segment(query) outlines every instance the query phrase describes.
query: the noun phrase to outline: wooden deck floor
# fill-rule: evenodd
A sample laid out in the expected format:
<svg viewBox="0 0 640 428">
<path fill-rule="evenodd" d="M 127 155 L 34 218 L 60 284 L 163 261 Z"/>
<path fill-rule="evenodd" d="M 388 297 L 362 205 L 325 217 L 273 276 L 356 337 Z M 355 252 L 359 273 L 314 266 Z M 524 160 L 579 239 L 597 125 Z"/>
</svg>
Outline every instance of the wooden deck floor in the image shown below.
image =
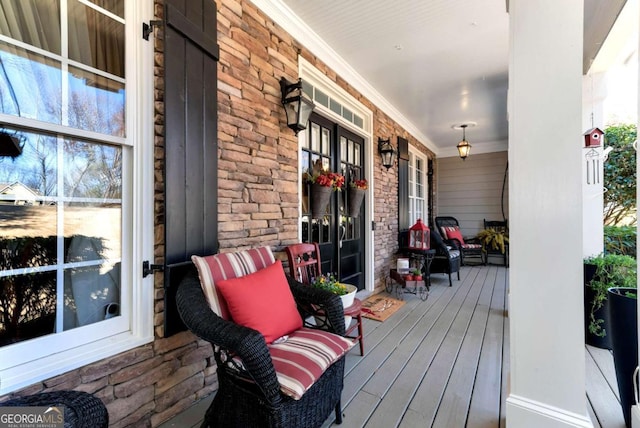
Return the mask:
<svg viewBox="0 0 640 428">
<path fill-rule="evenodd" d="M 344 416 L 342 427 L 440 427 L 501 428 L 505 426 L 505 403 L 509 365 L 507 302 L 508 279 L 505 267 L 489 266 L 485 267 L 463 267 L 460 280 L 449 287 L 445 275 L 433 274 L 431 291 L 426 302 L 411 294 L 405 295 L 406 304 L 384 323 L 365 319 L 365 357 L 360 357 L 356 346 L 347 357 L 342 404 Z M 587 365 L 587 394 L 594 426 L 601 428 L 623 428 L 624 423 L 616 396 L 617 390 L 610 351 L 587 347 L 585 354 Z M 211 398 L 200 402 L 160 427 L 198 427 Z M 323 427 L 333 426 L 331 417 Z"/>
</svg>

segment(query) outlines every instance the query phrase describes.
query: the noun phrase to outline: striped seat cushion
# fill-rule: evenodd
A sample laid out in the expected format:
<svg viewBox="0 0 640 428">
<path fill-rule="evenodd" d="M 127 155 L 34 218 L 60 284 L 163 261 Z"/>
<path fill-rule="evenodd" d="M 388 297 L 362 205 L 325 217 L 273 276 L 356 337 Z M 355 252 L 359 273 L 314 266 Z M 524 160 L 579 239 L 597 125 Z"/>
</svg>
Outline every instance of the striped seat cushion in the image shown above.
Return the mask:
<svg viewBox="0 0 640 428">
<path fill-rule="evenodd" d="M 230 320 L 230 316 L 226 303 L 215 286 L 216 281 L 241 277 L 248 274 L 257 272 L 257 271 L 273 264 L 275 259 L 271 250 L 268 246 L 255 249 L 245 250 L 235 252 L 223 253 L 201 257 L 194 255 L 191 258 L 198 271 L 201 286 L 211 309 L 218 315 L 224 319 Z"/>
<path fill-rule="evenodd" d="M 482 245 L 480 244 L 472 244 L 466 243 L 462 245 L 463 250 L 464 249 L 482 249 Z"/>
<path fill-rule="evenodd" d="M 296 400 L 300 399 L 303 395 L 322 375 L 329 366 L 338 360 L 354 346 L 354 342 L 341 336 L 323 330 L 302 328 L 290 334 L 281 341 L 275 342 L 268 346 L 282 393 Z"/>
</svg>

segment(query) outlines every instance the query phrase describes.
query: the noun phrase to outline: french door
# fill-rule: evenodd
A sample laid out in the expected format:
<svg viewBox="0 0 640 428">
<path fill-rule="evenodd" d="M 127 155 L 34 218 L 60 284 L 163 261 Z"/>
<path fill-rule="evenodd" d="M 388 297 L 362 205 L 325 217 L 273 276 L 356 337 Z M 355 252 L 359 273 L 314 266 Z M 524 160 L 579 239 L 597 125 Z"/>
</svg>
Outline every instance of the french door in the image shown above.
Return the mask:
<svg viewBox="0 0 640 428">
<path fill-rule="evenodd" d="M 319 242 L 323 273 L 334 273 L 341 282 L 352 284 L 361 289 L 365 288 L 364 268 L 365 230 L 364 207 L 366 203 L 362 204 L 358 213 L 350 213 L 346 208 L 349 203 L 349 187 L 351 182 L 364 178 L 364 143 L 363 138 L 314 113 L 310 119 L 302 149 L 302 172 L 312 171 L 313 167 L 321 165 L 323 170 L 339 172 L 345 176 L 345 185 L 341 192 L 333 192 L 331 201 L 324 216 L 320 218 L 312 218 L 310 210 L 308 185 L 303 185 L 302 242 Z"/>
</svg>

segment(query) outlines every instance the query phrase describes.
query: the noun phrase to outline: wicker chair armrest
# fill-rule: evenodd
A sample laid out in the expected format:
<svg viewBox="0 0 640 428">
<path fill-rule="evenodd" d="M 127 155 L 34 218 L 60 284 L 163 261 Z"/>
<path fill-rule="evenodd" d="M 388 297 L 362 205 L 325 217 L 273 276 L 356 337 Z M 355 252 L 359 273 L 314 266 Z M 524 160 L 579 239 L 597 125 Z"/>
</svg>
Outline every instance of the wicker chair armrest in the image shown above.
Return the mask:
<svg viewBox="0 0 640 428">
<path fill-rule="evenodd" d="M 455 239 L 444 239 L 444 242 L 448 245 L 455 249 L 457 249 L 459 250 L 462 246 L 461 242 L 457 239 L 453 238 Z"/>
<path fill-rule="evenodd" d="M 477 244 L 482 245 L 482 240 L 479 238 L 475 237 L 472 237 L 468 238 L 464 238 L 466 244 Z"/>
<path fill-rule="evenodd" d="M 269 403 L 276 405 L 281 402 L 280 388 L 272 361 L 263 335 L 257 331 L 223 319 L 210 309 L 200 285 L 199 279 L 194 275 L 188 275 L 182 281 L 177 291 L 176 299 L 178 310 L 183 321 L 190 330 L 199 337 L 210 342 L 212 345 L 221 347 L 239 356 L 248 374 L 260 389 Z"/>
<path fill-rule="evenodd" d="M 301 283 L 287 275 L 290 288 L 298 306 L 298 310 L 304 319 L 315 314 L 321 314 L 326 317 L 332 332 L 344 336 L 345 332 L 344 311 L 340 297 L 333 293 L 307 285 Z"/>
</svg>

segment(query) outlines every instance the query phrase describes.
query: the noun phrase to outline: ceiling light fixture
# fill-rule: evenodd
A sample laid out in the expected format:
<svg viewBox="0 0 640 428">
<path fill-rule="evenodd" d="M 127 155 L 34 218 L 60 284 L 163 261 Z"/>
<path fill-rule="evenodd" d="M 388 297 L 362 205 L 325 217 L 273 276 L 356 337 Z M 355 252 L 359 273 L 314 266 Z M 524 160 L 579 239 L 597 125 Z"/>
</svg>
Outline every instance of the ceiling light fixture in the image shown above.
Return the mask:
<svg viewBox="0 0 640 428">
<path fill-rule="evenodd" d="M 466 127 L 469 125 L 465 124 L 462 124 L 458 127 L 462 128 L 463 132 L 463 139 L 457 145 L 457 149 L 460 157 L 463 161 L 469 156 L 471 147 L 472 147 L 466 139 L 466 135 L 465 133 Z"/>
</svg>

